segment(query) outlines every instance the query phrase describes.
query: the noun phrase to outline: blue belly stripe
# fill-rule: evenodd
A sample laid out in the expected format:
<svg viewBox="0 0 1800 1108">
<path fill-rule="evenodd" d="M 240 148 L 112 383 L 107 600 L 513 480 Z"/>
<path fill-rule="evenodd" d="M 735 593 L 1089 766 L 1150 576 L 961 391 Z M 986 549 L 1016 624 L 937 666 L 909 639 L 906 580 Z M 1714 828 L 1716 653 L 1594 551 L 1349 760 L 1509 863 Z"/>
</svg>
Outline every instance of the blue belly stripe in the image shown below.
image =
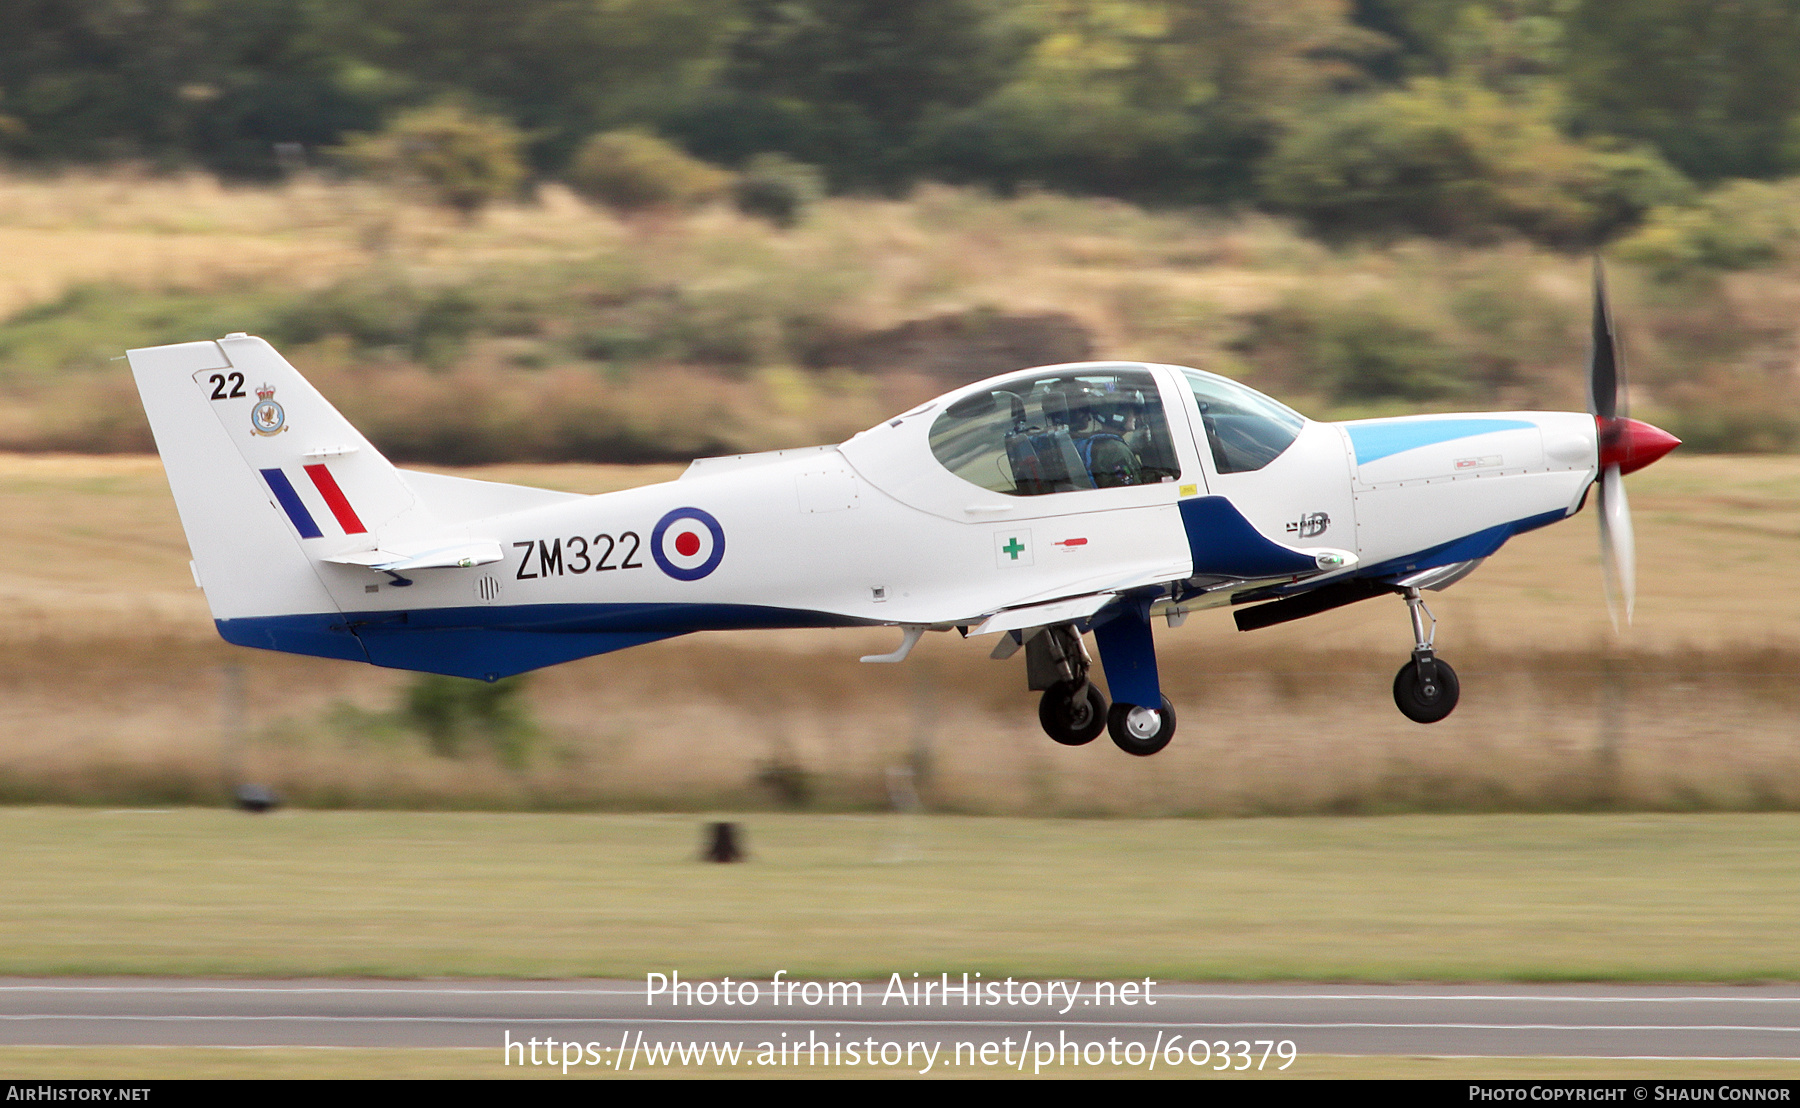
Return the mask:
<svg viewBox="0 0 1800 1108">
<path fill-rule="evenodd" d="M 222 638 L 234 644 L 291 653 L 369 662 L 385 667 L 489 680 L 701 630 L 878 625 L 873 621 L 814 611 L 754 605 L 644 603 L 636 604 L 552 604 L 480 606 L 340 614 L 336 612 L 238 618 L 215 621 Z"/>
<path fill-rule="evenodd" d="M 1568 517 L 1565 509 L 1558 509 L 1485 529 L 1446 543 L 1361 569 L 1355 574 L 1359 577 L 1397 576 L 1493 555 L 1513 536 L 1558 522 Z"/>
<path fill-rule="evenodd" d="M 1485 418 L 1416 420 L 1370 423 L 1352 423 L 1343 425 L 1351 440 L 1359 466 L 1378 459 L 1421 447 L 1499 431 L 1531 428 L 1536 425 L 1526 421 Z"/>
</svg>

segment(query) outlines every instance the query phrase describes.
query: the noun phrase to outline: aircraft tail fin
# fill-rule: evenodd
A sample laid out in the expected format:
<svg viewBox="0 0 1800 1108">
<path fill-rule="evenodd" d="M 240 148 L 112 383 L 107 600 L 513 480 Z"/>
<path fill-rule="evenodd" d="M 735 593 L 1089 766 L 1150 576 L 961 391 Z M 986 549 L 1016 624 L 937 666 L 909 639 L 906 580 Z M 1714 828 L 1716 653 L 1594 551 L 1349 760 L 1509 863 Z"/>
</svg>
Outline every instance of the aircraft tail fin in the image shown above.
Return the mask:
<svg viewBox="0 0 1800 1108">
<path fill-rule="evenodd" d="M 544 633 L 529 629 L 408 620 L 406 610 L 367 599 L 378 590 L 413 586 L 401 573 L 470 571 L 502 560 L 503 548 L 486 529 L 495 518 L 583 498 L 572 494 L 397 469 L 267 342 L 240 333 L 220 339 L 128 351 L 129 360 L 215 622 L 223 638 L 239 645 L 489 680 L 525 670 L 668 637 L 676 631 Z M 473 606 L 496 599 L 493 578 L 469 577 L 454 590 Z"/>
<path fill-rule="evenodd" d="M 221 627 L 234 618 L 336 613 L 339 609 L 318 573 L 316 563 L 378 548 L 379 531 L 429 525 L 407 480 L 309 383 L 264 340 L 240 334 L 221 339 L 128 351 L 129 360 L 194 558 L 196 576 Z M 364 658 L 355 636 L 342 634 L 324 648 L 301 652 Z"/>
</svg>

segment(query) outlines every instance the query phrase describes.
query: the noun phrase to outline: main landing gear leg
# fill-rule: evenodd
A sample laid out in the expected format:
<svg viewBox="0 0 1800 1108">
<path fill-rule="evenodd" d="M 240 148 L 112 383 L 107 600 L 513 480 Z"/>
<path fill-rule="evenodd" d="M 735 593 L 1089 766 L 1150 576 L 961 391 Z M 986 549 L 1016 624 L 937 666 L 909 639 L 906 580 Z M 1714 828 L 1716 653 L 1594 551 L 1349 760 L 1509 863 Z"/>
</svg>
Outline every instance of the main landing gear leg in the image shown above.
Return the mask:
<svg viewBox="0 0 1800 1108">
<path fill-rule="evenodd" d="M 1166 747 L 1175 734 L 1176 718 L 1172 703 L 1161 693 L 1147 604 L 1132 607 L 1095 628 L 1095 637 L 1115 702 L 1108 714 L 1107 727 L 1116 746 L 1135 756 L 1151 756 Z"/>
<path fill-rule="evenodd" d="M 1108 705 L 1105 695 L 1089 680 L 1090 660 L 1078 630 L 1070 624 L 1047 627 L 1026 643 L 1029 686 L 1044 692 L 1039 705 L 1040 724 L 1052 739 L 1062 745 L 1077 746 L 1092 742 L 1107 727 Z"/>
<path fill-rule="evenodd" d="M 1407 718 L 1419 723 L 1435 723 L 1447 717 L 1456 706 L 1459 696 L 1459 684 L 1454 669 L 1435 656 L 1434 645 L 1436 621 L 1425 604 L 1418 588 L 1407 588 L 1403 594 L 1408 605 L 1415 641 L 1411 661 L 1400 669 L 1395 678 L 1393 692 L 1396 705 Z"/>
</svg>

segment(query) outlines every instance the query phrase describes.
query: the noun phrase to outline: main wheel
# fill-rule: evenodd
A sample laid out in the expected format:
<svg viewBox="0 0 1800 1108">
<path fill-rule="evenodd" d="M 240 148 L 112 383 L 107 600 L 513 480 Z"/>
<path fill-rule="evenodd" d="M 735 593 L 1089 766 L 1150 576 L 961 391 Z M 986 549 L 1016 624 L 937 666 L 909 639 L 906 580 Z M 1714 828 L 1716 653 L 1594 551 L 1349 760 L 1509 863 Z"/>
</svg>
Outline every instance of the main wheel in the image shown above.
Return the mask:
<svg viewBox="0 0 1800 1108">
<path fill-rule="evenodd" d="M 1176 728 L 1176 716 L 1171 702 L 1164 696 L 1161 701 L 1160 711 L 1154 711 L 1130 704 L 1115 703 L 1108 713 L 1107 726 L 1115 745 L 1130 754 L 1137 756 L 1149 756 L 1162 750 L 1173 738 Z"/>
<path fill-rule="evenodd" d="M 1085 695 L 1075 696 L 1076 688 L 1071 682 L 1060 682 L 1045 691 L 1039 706 L 1040 723 L 1044 731 L 1057 743 L 1069 746 L 1083 745 L 1095 740 L 1107 726 L 1107 701 L 1105 695 L 1092 682 L 1087 682 Z"/>
<path fill-rule="evenodd" d="M 1436 681 L 1429 684 L 1422 679 L 1418 661 L 1410 661 L 1398 671 L 1394 682 L 1393 693 L 1396 705 L 1407 718 L 1422 724 L 1435 723 L 1447 717 L 1457 704 L 1459 696 L 1459 681 L 1454 671 L 1444 660 L 1438 659 L 1434 662 L 1437 673 Z"/>
</svg>

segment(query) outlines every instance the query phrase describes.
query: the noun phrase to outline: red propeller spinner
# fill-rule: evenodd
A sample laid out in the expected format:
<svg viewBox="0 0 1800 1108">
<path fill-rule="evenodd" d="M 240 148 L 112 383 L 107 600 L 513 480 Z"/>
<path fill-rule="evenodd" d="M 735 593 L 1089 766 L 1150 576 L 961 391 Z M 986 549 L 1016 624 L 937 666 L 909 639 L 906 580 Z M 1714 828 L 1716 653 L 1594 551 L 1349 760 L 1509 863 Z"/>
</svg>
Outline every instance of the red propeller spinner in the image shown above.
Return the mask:
<svg viewBox="0 0 1800 1108">
<path fill-rule="evenodd" d="M 1599 463 L 1602 469 L 1617 466 L 1621 475 L 1632 473 L 1657 461 L 1682 443 L 1678 438 L 1648 423 L 1625 417 L 1596 417 L 1599 440 Z"/>
</svg>

